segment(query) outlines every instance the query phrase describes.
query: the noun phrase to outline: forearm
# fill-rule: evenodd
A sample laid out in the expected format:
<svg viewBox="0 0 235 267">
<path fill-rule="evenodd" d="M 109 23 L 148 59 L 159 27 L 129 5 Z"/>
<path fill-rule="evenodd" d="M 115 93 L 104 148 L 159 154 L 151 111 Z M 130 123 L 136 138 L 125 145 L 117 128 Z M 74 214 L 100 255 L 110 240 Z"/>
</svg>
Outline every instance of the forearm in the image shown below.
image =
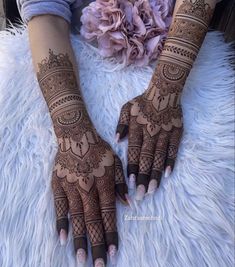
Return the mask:
<svg viewBox="0 0 235 267">
<path fill-rule="evenodd" d="M 168 36 L 158 62 L 150 83 L 148 93 L 148 99 L 161 96 L 165 97 L 168 95 L 172 95 L 171 99 L 167 98 L 171 106 L 177 106 L 179 101 L 179 97 L 183 89 L 186 80 L 189 74 L 203 41 L 208 29 L 209 23 L 211 19 L 216 1 L 214 0 L 177 0 L 171 26 L 169 30 Z"/>
<path fill-rule="evenodd" d="M 90 118 L 87 116 L 85 106 L 83 102 L 81 92 L 79 86 L 79 76 L 78 76 L 75 58 L 69 37 L 70 29 L 70 24 L 58 16 L 50 15 L 43 15 L 41 16 L 37 16 L 31 19 L 28 24 L 29 37 L 34 67 L 37 74 L 37 78 L 42 92 L 49 109 L 53 122 L 55 128 L 58 124 L 58 120 L 70 112 L 70 114 L 73 113 L 75 118 L 75 113 L 81 112 L 85 113 L 86 120 Z M 71 121 L 73 119 L 71 115 L 70 117 Z"/>
</svg>

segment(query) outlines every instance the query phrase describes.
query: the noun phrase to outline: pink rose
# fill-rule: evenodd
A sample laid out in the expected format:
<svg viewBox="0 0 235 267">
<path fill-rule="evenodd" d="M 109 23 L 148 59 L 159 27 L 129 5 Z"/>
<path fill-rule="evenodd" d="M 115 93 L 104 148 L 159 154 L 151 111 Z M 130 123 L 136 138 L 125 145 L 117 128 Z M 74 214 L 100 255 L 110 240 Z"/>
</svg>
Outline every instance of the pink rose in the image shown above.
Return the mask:
<svg viewBox="0 0 235 267">
<path fill-rule="evenodd" d="M 97 8 L 97 4 L 96 2 L 92 2 L 91 4 L 86 7 L 82 10 L 82 15 L 80 19 L 82 23 L 81 30 L 80 28 L 80 33 L 83 37 L 89 41 L 96 39 L 97 35 L 101 34 L 98 29 L 98 25 L 100 24 L 100 19 L 102 18 L 102 14 L 101 9 Z"/>
<path fill-rule="evenodd" d="M 100 24 L 98 25 L 98 29 L 103 33 L 107 32 L 108 31 L 116 31 L 120 26 L 121 25 L 124 18 L 124 14 L 123 13 L 120 9 L 116 8 L 113 8 L 107 7 L 102 10 L 102 17 L 100 20 Z"/>
<path fill-rule="evenodd" d="M 147 33 L 147 37 L 148 36 L 145 44 L 146 48 L 147 55 L 148 55 L 150 60 L 157 59 L 161 52 L 166 38 L 166 36 L 165 32 L 159 34 L 159 29 L 155 28 L 157 29 L 152 29 Z"/>
<path fill-rule="evenodd" d="M 174 0 L 96 0 L 83 9 L 81 19 L 82 25 L 80 31 L 81 35 L 88 41 L 96 41 L 101 55 L 104 57 L 109 57 L 114 56 L 118 61 L 124 65 L 135 64 L 138 66 L 143 66 L 148 64 L 150 60 L 157 58 L 161 52 L 164 44 L 171 21 L 174 3 Z"/>
<path fill-rule="evenodd" d="M 124 48 L 127 48 L 127 39 L 124 34 L 118 31 L 114 32 L 107 32 L 97 38 L 98 42 L 98 47 L 100 50 L 100 54 L 105 57 L 111 56 L 117 52 L 118 52 Z"/>
<path fill-rule="evenodd" d="M 146 28 L 147 29 L 148 29 L 154 26 L 154 21 L 152 13 L 152 9 L 148 0 L 137 0 L 139 1 L 135 1 L 135 5 L 137 8 L 139 12 L 139 16 L 140 16 Z"/>
<path fill-rule="evenodd" d="M 145 51 L 143 44 L 138 39 L 134 38 L 130 38 L 128 44 L 126 52 L 126 65 L 130 65 L 130 64 L 134 63 L 138 66 L 143 66 L 147 64 L 148 62 L 148 57 Z"/>
</svg>

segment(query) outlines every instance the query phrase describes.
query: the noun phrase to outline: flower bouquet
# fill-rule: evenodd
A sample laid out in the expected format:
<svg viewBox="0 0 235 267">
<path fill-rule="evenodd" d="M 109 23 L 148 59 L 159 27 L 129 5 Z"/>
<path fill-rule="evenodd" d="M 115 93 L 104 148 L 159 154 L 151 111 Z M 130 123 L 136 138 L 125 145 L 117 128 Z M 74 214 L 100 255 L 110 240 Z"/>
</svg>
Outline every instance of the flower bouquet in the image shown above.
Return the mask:
<svg viewBox="0 0 235 267">
<path fill-rule="evenodd" d="M 121 63 L 126 66 L 132 64 L 139 66 L 143 66 L 148 65 L 151 60 L 157 59 L 161 51 L 168 32 L 169 27 L 171 22 L 174 4 L 174 0 L 103 0 L 97 0 L 92 2 L 82 10 L 80 34 L 89 42 L 95 42 L 101 56 L 106 57 L 114 57 Z"/>
</svg>

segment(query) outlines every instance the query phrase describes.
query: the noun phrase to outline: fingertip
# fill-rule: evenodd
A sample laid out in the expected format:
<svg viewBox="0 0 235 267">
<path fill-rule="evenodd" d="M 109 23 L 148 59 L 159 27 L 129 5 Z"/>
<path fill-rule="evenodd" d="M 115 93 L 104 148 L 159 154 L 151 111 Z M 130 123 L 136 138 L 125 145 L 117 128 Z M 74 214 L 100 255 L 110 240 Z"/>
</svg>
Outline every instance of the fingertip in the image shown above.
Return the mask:
<svg viewBox="0 0 235 267">
<path fill-rule="evenodd" d="M 145 186 L 142 184 L 138 185 L 137 188 L 135 198 L 138 202 L 139 201 L 143 200 L 144 196 L 146 192 Z"/>
<path fill-rule="evenodd" d="M 67 231 L 65 229 L 61 229 L 60 232 L 60 233 L 59 237 L 61 246 L 64 246 L 66 244 L 67 238 Z"/>
<path fill-rule="evenodd" d="M 115 186 L 116 195 L 118 199 L 122 204 L 127 205 L 128 205 L 128 200 L 126 199 L 126 195 L 128 195 L 128 188 L 125 182 L 117 184 Z"/>
<path fill-rule="evenodd" d="M 82 267 L 85 266 L 86 260 L 87 260 L 87 256 L 86 252 L 83 248 L 79 248 L 81 249 L 78 249 L 76 255 L 78 266 Z"/>
<path fill-rule="evenodd" d="M 120 140 L 120 133 L 118 132 L 117 131 L 115 139 L 115 140 L 117 144 Z"/>
<path fill-rule="evenodd" d="M 131 200 L 128 194 L 125 194 L 125 202 L 127 206 L 131 206 Z"/>
<path fill-rule="evenodd" d="M 94 263 L 94 267 L 105 267 L 105 264 L 104 259 L 100 258 L 97 258 Z"/>
<path fill-rule="evenodd" d="M 119 143 L 120 139 L 120 134 L 121 133 L 117 132 L 115 138 L 115 142 L 118 143 Z"/>
<path fill-rule="evenodd" d="M 126 137 L 126 136 L 128 133 L 128 125 L 123 124 L 119 124 L 117 127 L 116 132 L 116 137 L 118 133 L 119 135 L 119 141 L 125 137 Z"/>
<path fill-rule="evenodd" d="M 110 261 L 112 265 L 116 265 L 116 261 L 117 261 L 116 257 L 117 253 L 117 247 L 114 245 L 109 245 L 108 249 L 108 253 L 110 258 Z"/>
<path fill-rule="evenodd" d="M 149 183 L 148 189 L 147 193 L 149 194 L 153 194 L 154 193 L 156 189 L 158 184 L 156 179 L 152 179 Z"/>
<path fill-rule="evenodd" d="M 172 171 L 172 170 L 171 166 L 167 166 L 164 173 L 164 177 L 167 178 L 169 177 Z"/>
<path fill-rule="evenodd" d="M 130 189 L 134 189 L 135 187 L 136 179 L 136 175 L 134 174 L 130 174 L 129 179 L 129 187 Z"/>
<path fill-rule="evenodd" d="M 135 175 L 135 177 L 137 177 L 139 170 L 139 165 L 135 164 L 128 164 L 127 167 L 127 175 L 129 178 L 131 174 Z"/>
<path fill-rule="evenodd" d="M 118 200 L 124 205 L 128 206 L 129 205 L 128 201 L 126 197 L 126 193 L 125 195 L 120 195 L 122 194 L 117 193 Z"/>
</svg>

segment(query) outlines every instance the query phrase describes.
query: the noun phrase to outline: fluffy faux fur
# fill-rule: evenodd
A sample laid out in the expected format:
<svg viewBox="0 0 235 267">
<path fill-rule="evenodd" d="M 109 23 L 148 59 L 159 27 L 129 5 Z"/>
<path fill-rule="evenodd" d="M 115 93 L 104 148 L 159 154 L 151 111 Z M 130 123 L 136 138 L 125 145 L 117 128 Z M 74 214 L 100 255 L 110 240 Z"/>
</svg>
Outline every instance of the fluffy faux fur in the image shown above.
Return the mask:
<svg viewBox="0 0 235 267">
<path fill-rule="evenodd" d="M 185 128 L 174 172 L 169 178 L 163 178 L 160 187 L 153 196 L 147 196 L 140 205 L 133 200 L 132 208 L 126 208 L 118 202 L 118 228 L 120 239 L 120 246 L 117 267 L 232 267 L 234 263 L 234 147 L 234 71 L 228 61 L 235 57 L 230 45 L 224 43 L 222 35 L 216 32 L 209 32 L 185 86 L 182 98 Z M 0 267 L 76 267 L 71 233 L 66 247 L 60 247 L 55 227 L 55 214 L 50 181 L 57 145 L 49 113 L 37 82 L 32 63 L 27 31 L 14 29 L 12 34 L 0 31 L 0 182 Z M 114 61 L 101 59 L 94 48 L 82 41 L 80 36 L 71 36 L 72 42 L 79 65 L 82 91 L 91 117 L 99 133 L 107 140 L 126 164 L 126 141 L 119 145 L 114 142 L 115 129 L 122 104 L 141 93 L 148 85 L 156 63 L 149 67 L 139 68 L 133 66 L 122 69 Z M 91 266 L 91 258 L 86 266 Z"/>
</svg>

